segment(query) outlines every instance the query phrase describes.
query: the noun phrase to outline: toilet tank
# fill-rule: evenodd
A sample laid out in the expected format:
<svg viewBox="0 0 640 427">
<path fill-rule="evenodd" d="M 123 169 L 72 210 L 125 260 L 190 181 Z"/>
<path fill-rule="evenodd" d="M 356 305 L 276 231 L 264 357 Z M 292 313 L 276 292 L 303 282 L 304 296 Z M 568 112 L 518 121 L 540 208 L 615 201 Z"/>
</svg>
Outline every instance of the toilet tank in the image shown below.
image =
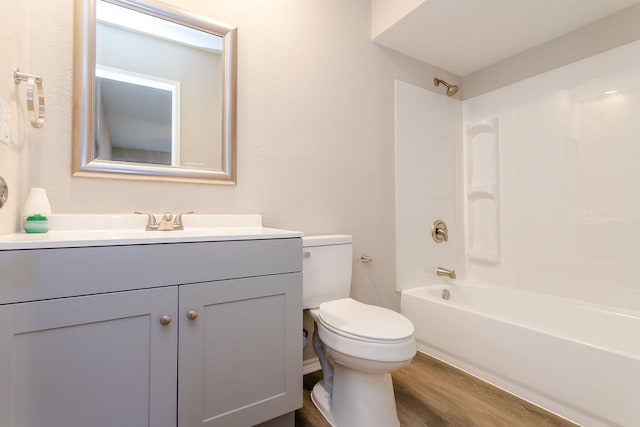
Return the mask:
<svg viewBox="0 0 640 427">
<path fill-rule="evenodd" d="M 352 271 L 352 237 L 348 235 L 322 235 L 318 236 L 303 236 L 303 308 L 315 308 L 324 302 L 349 297 Z"/>
</svg>

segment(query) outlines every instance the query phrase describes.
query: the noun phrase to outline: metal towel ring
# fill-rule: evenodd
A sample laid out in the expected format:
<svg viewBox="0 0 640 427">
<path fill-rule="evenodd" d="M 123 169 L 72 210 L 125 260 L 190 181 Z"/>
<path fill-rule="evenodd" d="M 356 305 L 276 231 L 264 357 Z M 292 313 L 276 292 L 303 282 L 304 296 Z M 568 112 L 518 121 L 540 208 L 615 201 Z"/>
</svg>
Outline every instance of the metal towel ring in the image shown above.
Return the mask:
<svg viewBox="0 0 640 427">
<path fill-rule="evenodd" d="M 27 89 L 26 93 L 27 101 L 27 106 L 30 113 L 30 122 L 34 128 L 40 128 L 44 125 L 45 111 L 45 100 L 41 76 L 23 73 L 17 68 L 14 71 L 14 80 L 17 85 L 22 81 L 27 81 Z M 37 90 L 37 102 L 36 100 L 37 108 L 34 103 L 36 88 Z"/>
</svg>

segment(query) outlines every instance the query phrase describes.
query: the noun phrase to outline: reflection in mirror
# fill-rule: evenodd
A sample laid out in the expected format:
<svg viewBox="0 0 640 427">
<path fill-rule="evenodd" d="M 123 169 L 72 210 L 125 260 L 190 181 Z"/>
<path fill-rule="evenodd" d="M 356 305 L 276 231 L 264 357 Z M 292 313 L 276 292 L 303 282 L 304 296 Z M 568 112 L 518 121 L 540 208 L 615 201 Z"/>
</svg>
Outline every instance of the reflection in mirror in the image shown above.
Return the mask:
<svg viewBox="0 0 640 427">
<path fill-rule="evenodd" d="M 235 184 L 235 29 L 208 18 L 200 17 L 153 1 L 123 0 L 76 0 L 76 47 L 74 91 L 74 175 L 82 176 L 99 174 L 103 176 L 191 181 Z"/>
<path fill-rule="evenodd" d="M 180 166 L 180 143 L 179 115 L 180 82 L 160 79 L 155 76 L 145 76 L 133 73 L 127 70 L 116 70 L 97 65 L 95 85 L 95 127 L 96 131 L 95 142 L 95 158 L 102 160 L 124 161 L 175 166 Z M 220 141 L 216 141 L 215 146 L 220 147 Z"/>
</svg>

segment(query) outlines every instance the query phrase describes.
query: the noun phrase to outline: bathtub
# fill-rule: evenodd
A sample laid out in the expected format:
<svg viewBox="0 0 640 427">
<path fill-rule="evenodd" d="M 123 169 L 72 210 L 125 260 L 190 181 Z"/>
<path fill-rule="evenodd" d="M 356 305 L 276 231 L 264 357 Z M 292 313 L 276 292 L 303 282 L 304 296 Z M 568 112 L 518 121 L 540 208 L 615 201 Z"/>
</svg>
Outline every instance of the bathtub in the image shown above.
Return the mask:
<svg viewBox="0 0 640 427">
<path fill-rule="evenodd" d="M 457 282 L 453 285 L 434 285 L 402 291 L 401 312 L 413 322 L 419 350 L 429 354 L 561 416 L 586 426 L 640 426 L 640 313 L 627 311 L 504 287 Z M 443 291 L 448 291 L 450 299 L 443 299 Z"/>
</svg>

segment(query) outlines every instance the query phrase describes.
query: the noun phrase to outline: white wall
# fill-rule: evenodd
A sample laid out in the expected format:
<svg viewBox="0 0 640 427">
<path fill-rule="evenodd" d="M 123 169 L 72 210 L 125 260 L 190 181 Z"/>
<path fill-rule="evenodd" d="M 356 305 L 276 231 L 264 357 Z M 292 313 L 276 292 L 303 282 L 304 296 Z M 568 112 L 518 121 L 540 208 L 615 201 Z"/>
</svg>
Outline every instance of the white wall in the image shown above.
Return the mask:
<svg viewBox="0 0 640 427">
<path fill-rule="evenodd" d="M 396 78 L 437 91 L 432 82 L 435 75 L 456 81 L 451 75 L 378 46 L 370 41 L 370 0 L 337 0 L 219 1 L 173 0 L 174 4 L 239 26 L 238 101 L 238 182 L 236 187 L 125 181 L 71 177 L 71 120 L 73 36 L 73 0 L 0 2 L 0 19 L 10 25 L 1 29 L 9 38 L 0 38 L 0 51 L 12 54 L 15 61 L 2 60 L 0 92 L 13 97 L 9 73 L 14 62 L 24 62 L 23 70 L 43 74 L 47 99 L 46 123 L 42 130 L 27 130 L 28 162 L 18 170 L 24 177 L 12 187 L 45 186 L 55 213 L 121 213 L 135 210 L 162 211 L 194 210 L 203 213 L 262 213 L 266 225 L 317 233 L 352 233 L 355 240 L 355 257 L 366 251 L 375 259 L 371 265 L 355 264 L 352 295 L 365 301 L 398 309 L 400 296 L 395 292 L 394 251 L 393 82 Z M 13 200 L 14 206 L 0 212 L 2 231 L 15 231 L 15 212 L 26 196 L 26 191 Z M 0 146 L 0 162 L 14 164 L 14 159 Z"/>
<path fill-rule="evenodd" d="M 640 264 L 640 169 L 638 165 L 640 154 L 640 42 L 638 41 L 464 101 L 463 118 L 465 125 L 494 117 L 499 119 L 501 260 L 497 265 L 467 261 L 467 278 L 640 310 L 640 286 L 636 277 Z M 611 90 L 618 90 L 616 94 L 604 94 Z"/>
<path fill-rule="evenodd" d="M 371 0 L 371 39 L 375 38 L 394 24 L 400 20 L 427 0 Z"/>
<path fill-rule="evenodd" d="M 26 4 L 22 2 L 7 2 L 1 7 L 0 20 L 0 75 L 0 98 L 8 103 L 11 117 L 10 144 L 0 143 L 0 176 L 4 178 L 9 188 L 9 197 L 6 204 L 0 211 L 0 233 L 10 233 L 18 227 L 18 207 L 22 199 L 26 197 L 23 180 L 20 179 L 21 166 L 26 158 L 25 151 L 25 126 L 26 114 L 24 106 L 26 102 L 26 86 L 23 82 L 17 89 L 13 79 L 13 69 L 18 67 L 25 72 L 25 60 L 27 47 L 26 34 Z M 17 118 L 22 118 L 20 126 Z M 19 102 L 17 96 L 21 97 Z"/>
</svg>

